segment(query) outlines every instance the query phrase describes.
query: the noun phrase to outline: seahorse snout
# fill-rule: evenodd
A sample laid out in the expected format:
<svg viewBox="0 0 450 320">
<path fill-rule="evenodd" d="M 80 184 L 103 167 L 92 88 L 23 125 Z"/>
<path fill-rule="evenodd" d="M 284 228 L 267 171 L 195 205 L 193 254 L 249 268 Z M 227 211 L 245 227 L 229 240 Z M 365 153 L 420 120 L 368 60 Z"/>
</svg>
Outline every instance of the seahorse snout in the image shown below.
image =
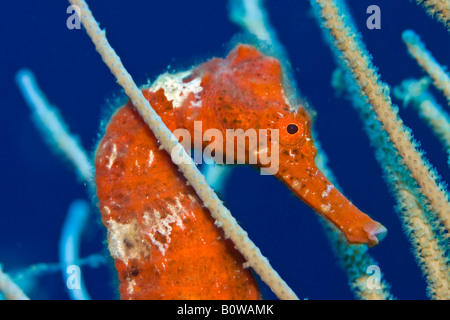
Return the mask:
<svg viewBox="0 0 450 320">
<path fill-rule="evenodd" d="M 354 205 L 338 190 L 327 179 L 314 164 L 314 162 L 304 161 L 293 161 L 280 161 L 280 169 L 277 177 L 287 185 L 301 200 L 307 204 L 319 214 L 334 224 L 345 236 L 349 243 L 368 244 L 366 245 L 373 246 L 379 243 L 387 234 L 387 229 L 381 224 L 373 220 Z"/>
<path fill-rule="evenodd" d="M 369 223 L 364 226 L 364 229 L 366 232 L 370 241 L 368 244 L 371 246 L 375 245 L 382 241 L 386 236 L 387 234 L 387 230 L 384 226 L 379 223 L 375 221 L 372 222 L 374 223 Z"/>
</svg>

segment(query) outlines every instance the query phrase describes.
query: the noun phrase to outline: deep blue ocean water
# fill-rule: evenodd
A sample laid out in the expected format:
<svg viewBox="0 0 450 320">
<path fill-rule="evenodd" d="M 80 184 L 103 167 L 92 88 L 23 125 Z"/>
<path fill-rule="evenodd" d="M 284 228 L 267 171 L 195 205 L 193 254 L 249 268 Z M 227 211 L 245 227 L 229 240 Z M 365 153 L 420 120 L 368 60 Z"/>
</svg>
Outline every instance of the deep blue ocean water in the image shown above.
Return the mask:
<svg viewBox="0 0 450 320">
<path fill-rule="evenodd" d="M 63 1 L 9 1 L 0 21 L 1 57 L 0 78 L 0 111 L 2 150 L 0 160 L 1 178 L 0 262 L 6 271 L 12 274 L 38 263 L 56 263 L 58 259 L 58 241 L 68 206 L 75 199 L 91 199 L 85 186 L 77 181 L 72 169 L 49 149 L 31 121 L 29 111 L 14 82 L 14 75 L 21 68 L 26 67 L 33 71 L 43 91 L 51 102 L 59 108 L 72 132 L 77 134 L 86 148 L 93 153 L 101 124 L 111 108 L 109 100 L 122 94 L 112 75 L 100 59 L 84 30 L 68 30 L 66 24 L 68 3 Z M 426 299 L 426 285 L 394 209 L 394 200 L 387 188 L 358 116 L 347 100 L 336 96 L 330 84 L 331 74 L 335 67 L 330 49 L 323 40 L 320 28 L 312 17 L 308 1 L 288 0 L 267 0 L 267 7 L 271 21 L 288 53 L 301 94 L 317 111 L 315 127 L 333 170 L 345 194 L 363 211 L 387 227 L 389 232 L 385 240 L 370 250 L 392 288 L 392 293 L 400 299 Z M 257 171 L 248 167 L 236 167 L 226 189 L 221 195 L 229 209 L 283 278 L 301 298 L 318 299 L 353 299 L 345 274 L 340 268 L 314 212 L 291 194 L 285 186 L 271 176 L 260 176 Z M 167 70 L 182 70 L 216 56 L 225 56 L 231 40 L 241 30 L 228 19 L 227 1 L 133 1 L 95 0 L 89 2 L 91 9 L 137 84 L 143 84 Z M 410 28 L 417 32 L 438 61 L 450 66 L 450 36 L 443 26 L 428 16 L 413 0 L 348 0 L 348 7 L 383 80 L 393 87 L 407 77 L 423 77 L 423 72 L 409 55 L 401 39 L 401 31 Z M 421 143 L 430 160 L 447 182 L 450 177 L 445 155 L 437 139 L 412 109 L 400 108 L 400 115 Z M 87 287 L 93 299 L 116 299 L 118 295 L 114 271 L 109 264 L 97 268 L 83 267 Z M 36 277 L 23 284 L 32 299 L 68 299 L 61 273 L 56 272 Z M 108 255 L 105 245 L 105 233 L 97 211 L 93 211 L 91 223 L 83 238 L 82 256 L 98 253 Z M 381 9 L 381 30 L 366 29 L 366 7 L 376 3 Z M 261 284 L 263 296 L 269 299 L 275 298 L 268 288 Z M 432 90 L 443 107 L 447 102 L 438 91 Z"/>
</svg>

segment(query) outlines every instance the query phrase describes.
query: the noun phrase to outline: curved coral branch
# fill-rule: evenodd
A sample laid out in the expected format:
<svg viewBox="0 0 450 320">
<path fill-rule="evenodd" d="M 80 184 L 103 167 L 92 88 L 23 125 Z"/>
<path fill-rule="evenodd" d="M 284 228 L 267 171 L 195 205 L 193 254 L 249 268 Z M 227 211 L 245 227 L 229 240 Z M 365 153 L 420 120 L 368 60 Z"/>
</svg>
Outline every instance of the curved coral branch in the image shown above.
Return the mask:
<svg viewBox="0 0 450 320">
<path fill-rule="evenodd" d="M 87 153 L 81 145 L 78 138 L 70 133 L 68 128 L 56 109 L 51 106 L 41 91 L 33 74 L 30 70 L 22 69 L 16 73 L 16 82 L 23 96 L 30 108 L 33 114 L 33 119 L 37 127 L 43 134 L 45 139 L 56 153 L 61 153 L 74 167 L 80 180 L 89 184 L 92 189 L 93 185 L 93 165 Z"/>
</svg>

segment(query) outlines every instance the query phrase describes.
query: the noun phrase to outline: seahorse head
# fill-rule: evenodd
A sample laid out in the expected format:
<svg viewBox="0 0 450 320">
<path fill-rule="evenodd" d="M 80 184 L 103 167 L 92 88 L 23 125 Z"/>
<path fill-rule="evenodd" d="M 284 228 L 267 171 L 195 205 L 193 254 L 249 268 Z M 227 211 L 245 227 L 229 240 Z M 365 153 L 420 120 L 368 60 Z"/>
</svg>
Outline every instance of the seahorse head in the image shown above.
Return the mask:
<svg viewBox="0 0 450 320">
<path fill-rule="evenodd" d="M 366 243 L 370 245 L 376 245 L 386 233 L 386 229 L 358 209 L 332 185 L 316 166 L 315 159 L 317 152 L 311 133 L 311 119 L 303 105 L 292 106 L 286 96 L 283 84 L 282 67 L 276 58 L 264 55 L 253 46 L 239 44 L 225 59 L 215 58 L 199 66 L 184 80 L 187 84 L 195 79 L 201 79 L 201 89 L 196 100 L 201 101 L 202 107 L 185 108 L 186 127 L 193 126 L 191 120 L 200 119 L 208 125 L 202 128 L 203 133 L 210 128 L 219 128 L 228 140 L 236 138 L 236 132 L 240 131 L 247 140 L 243 140 L 232 149 L 227 149 L 224 140 L 222 150 L 224 159 L 230 151 L 234 151 L 235 160 L 261 167 L 274 169 L 272 173 L 283 182 L 301 199 L 316 211 L 334 224 L 346 237 L 350 243 Z M 257 133 L 256 143 L 252 143 L 251 133 Z M 261 156 L 252 164 L 251 160 L 254 155 Z M 273 160 L 277 162 L 274 168 Z M 271 162 L 264 161 L 270 158 Z M 264 152 L 266 158 L 262 157 Z"/>
</svg>

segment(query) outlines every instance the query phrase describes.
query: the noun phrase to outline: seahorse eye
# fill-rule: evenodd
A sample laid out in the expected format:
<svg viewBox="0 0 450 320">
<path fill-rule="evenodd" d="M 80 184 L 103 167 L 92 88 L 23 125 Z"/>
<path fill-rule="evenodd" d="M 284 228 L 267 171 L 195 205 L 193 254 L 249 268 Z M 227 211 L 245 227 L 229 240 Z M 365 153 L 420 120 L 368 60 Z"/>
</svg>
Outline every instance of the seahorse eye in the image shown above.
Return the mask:
<svg viewBox="0 0 450 320">
<path fill-rule="evenodd" d="M 306 131 L 304 119 L 299 118 L 294 114 L 288 114 L 280 118 L 276 126 L 280 130 L 278 131 L 279 135 L 280 141 L 283 145 L 288 146 L 296 145 L 301 144 L 305 137 L 307 133 Z"/>
<path fill-rule="evenodd" d="M 293 134 L 297 133 L 298 131 L 298 126 L 294 124 L 289 124 L 287 127 L 287 132 L 292 135 Z"/>
</svg>

